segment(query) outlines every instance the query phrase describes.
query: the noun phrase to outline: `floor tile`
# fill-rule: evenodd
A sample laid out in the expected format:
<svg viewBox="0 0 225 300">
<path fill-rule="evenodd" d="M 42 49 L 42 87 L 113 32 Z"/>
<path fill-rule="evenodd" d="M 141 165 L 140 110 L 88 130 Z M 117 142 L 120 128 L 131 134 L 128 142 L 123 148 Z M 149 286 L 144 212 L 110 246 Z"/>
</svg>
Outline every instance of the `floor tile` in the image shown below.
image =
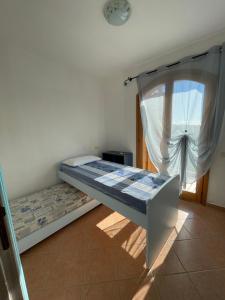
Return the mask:
<svg viewBox="0 0 225 300">
<path fill-rule="evenodd" d="M 201 205 L 197 203 L 188 201 L 180 200 L 179 205 L 179 209 L 183 214 L 186 213 L 188 214 L 187 219 L 194 218 L 200 218 L 205 221 L 209 220 L 210 222 L 214 220 L 218 222 L 222 222 L 224 225 L 225 219 L 225 213 L 224 211 L 217 208 L 212 207 L 208 206 Z"/>
<path fill-rule="evenodd" d="M 65 289 L 64 298 L 65 296 L 64 300 L 86 300 L 85 293 L 85 286 L 70 286 Z M 50 298 L 47 300 L 55 300 L 54 298 Z"/>
<path fill-rule="evenodd" d="M 109 216 L 113 213 L 113 211 L 107 207 L 103 205 L 100 205 L 94 209 L 83 216 L 79 219 L 82 225 L 82 227 L 88 230 L 93 227 L 94 224 L 95 226 L 100 222 Z"/>
<path fill-rule="evenodd" d="M 224 211 L 216 210 L 217 211 L 212 214 L 211 210 L 209 213 L 213 215 L 206 215 L 204 218 L 204 220 L 208 226 L 209 227 L 210 227 L 213 234 L 218 235 L 225 236 L 225 213 Z"/>
<path fill-rule="evenodd" d="M 65 290 L 61 289 L 62 290 L 56 289 L 49 289 L 49 287 L 44 287 L 46 288 L 36 289 L 32 289 L 29 293 L 30 300 L 48 300 L 52 299 L 57 300 L 67 300 L 67 299 L 66 295 Z M 77 298 L 72 298 L 75 299 L 79 299 Z"/>
<path fill-rule="evenodd" d="M 22 256 L 22 262 L 26 280 L 27 284 L 30 289 L 37 289 L 44 286 L 47 282 L 50 271 L 55 265 L 55 262 L 58 258 L 58 254 L 54 253 L 46 255 L 42 253 L 39 253 L 37 249 L 36 248 L 33 252 L 33 248 L 26 253 Z"/>
<path fill-rule="evenodd" d="M 220 270 L 225 266 L 225 213 L 218 210 L 188 202 L 181 201 L 175 230 L 161 251 L 151 271 L 147 270 L 145 264 L 146 239 L 144 230 L 119 214 L 102 205 L 87 214 L 64 228 L 26 252 L 21 256 L 31 300 L 42 299 L 68 300 L 73 299 L 115 299 L 162 300 L 179 299 L 198 300 L 200 295 L 204 300 L 224 299 L 224 270 Z"/>
<path fill-rule="evenodd" d="M 192 271 L 205 270 L 214 268 L 225 267 L 225 239 L 220 237 L 210 237 L 210 238 L 176 241 L 174 244 L 174 248 L 176 253 L 182 264 L 187 271 Z"/>
<path fill-rule="evenodd" d="M 180 231 L 177 232 L 177 235 L 176 240 L 184 240 L 193 238 L 191 234 L 185 227 L 184 225 L 180 230 Z"/>
<path fill-rule="evenodd" d="M 109 248 L 104 248 L 100 249 L 95 249 L 89 250 L 88 249 L 86 258 L 87 264 L 87 268 L 85 276 L 85 281 L 88 283 L 98 283 L 107 281 L 111 281 L 116 279 L 116 266 L 114 261 L 113 260 L 112 256 L 113 250 Z"/>
<path fill-rule="evenodd" d="M 192 219 L 187 219 L 184 224 L 184 227 L 188 233 L 189 237 L 192 238 L 200 238 L 209 237 L 215 234 L 215 233 L 209 225 L 208 223 L 201 219 L 197 217 Z"/>
<path fill-rule="evenodd" d="M 160 296 L 160 300 L 199 300 L 201 299 L 196 289 L 189 278 L 187 274 L 177 274 L 179 275 L 164 276 L 156 278 L 156 281 Z"/>
<path fill-rule="evenodd" d="M 187 209 L 183 209 L 182 206 L 182 200 L 180 200 L 180 203 L 178 207 L 178 219 L 180 220 L 184 219 L 182 220 L 186 220 L 189 216 Z"/>
<path fill-rule="evenodd" d="M 122 300 L 148 300 L 160 300 L 158 291 L 154 282 L 154 278 L 145 278 L 145 277 L 140 279 L 140 278 L 124 280 L 117 283 L 119 284 L 120 298 Z"/>
<path fill-rule="evenodd" d="M 131 248 L 129 252 L 126 252 L 122 249 L 114 249 L 113 254 L 113 260 L 114 264 L 116 267 L 116 278 L 119 279 L 126 279 L 136 277 L 145 272 L 146 272 L 145 261 L 145 252 L 146 250 L 144 245 L 138 245 L 137 249 L 136 247 Z"/>
<path fill-rule="evenodd" d="M 183 219 L 178 218 L 177 222 L 174 229 L 169 238 L 171 240 L 178 240 L 191 239 L 191 235 L 189 231 L 185 228 L 185 222 L 189 221 L 187 220 L 193 220 L 191 219 Z"/>
<path fill-rule="evenodd" d="M 220 300 L 225 299 L 225 269 L 221 269 L 223 270 L 214 270 L 191 273 L 189 275 L 192 281 L 196 287 L 203 300 Z"/>
<path fill-rule="evenodd" d="M 120 247 L 121 245 L 125 246 L 125 247 L 135 243 L 142 244 L 146 244 L 146 234 L 145 230 L 130 222 L 130 221 L 126 219 L 121 222 L 120 227 L 115 227 L 111 226 L 110 228 L 101 229 L 97 226 L 95 226 L 86 233 L 87 238 L 86 239 L 86 244 L 87 248 L 92 249 L 96 249 L 104 247 Z"/>
<path fill-rule="evenodd" d="M 196 216 L 197 216 L 197 214 L 199 210 L 199 205 L 195 203 L 190 202 L 182 200 L 179 201 L 179 207 L 178 205 L 179 210 L 185 214 L 186 218 L 192 218 Z"/>
<path fill-rule="evenodd" d="M 152 271 L 155 274 L 160 275 L 164 275 L 180 273 L 184 273 L 185 271 L 183 267 L 176 254 L 175 253 L 174 249 L 171 249 L 169 253 L 166 256 L 162 253 L 156 260 L 153 266 Z"/>
<path fill-rule="evenodd" d="M 91 285 L 89 285 L 84 288 L 84 291 L 85 299 L 90 300 L 114 300 L 119 299 L 119 286 L 117 282 L 108 282 L 110 283 L 106 283 Z"/>
<path fill-rule="evenodd" d="M 131 222 L 129 222 L 118 234 L 114 236 L 114 241 L 119 244 L 122 245 L 122 244 L 124 245 L 141 244 L 146 244 L 146 230 L 145 230 L 139 226 L 138 226 Z"/>
<path fill-rule="evenodd" d="M 78 285 L 87 283 L 86 273 L 87 275 L 89 268 L 87 260 L 85 255 L 80 254 L 82 253 L 77 253 L 69 252 L 71 253 L 64 252 L 64 256 L 59 259 L 55 262 L 55 265 L 51 268 L 47 279 L 48 285 L 49 287 L 53 288 L 56 286 L 61 286 L 65 288 L 72 286 L 76 284 Z"/>
<path fill-rule="evenodd" d="M 108 212 L 107 216 L 103 217 L 96 225 L 98 228 L 104 231 L 111 230 L 109 229 L 114 229 L 123 228 L 126 224 L 130 222 L 129 220 L 120 214 L 109 209 L 108 208 Z"/>
</svg>

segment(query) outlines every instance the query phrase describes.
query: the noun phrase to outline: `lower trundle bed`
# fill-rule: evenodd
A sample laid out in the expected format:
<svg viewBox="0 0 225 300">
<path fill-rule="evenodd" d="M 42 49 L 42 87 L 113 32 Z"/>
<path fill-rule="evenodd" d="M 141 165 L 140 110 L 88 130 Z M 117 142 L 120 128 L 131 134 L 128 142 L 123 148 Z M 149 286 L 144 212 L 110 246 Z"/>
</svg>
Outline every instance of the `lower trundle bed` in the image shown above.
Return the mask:
<svg viewBox="0 0 225 300">
<path fill-rule="evenodd" d="M 78 218 L 94 208 L 100 204 L 98 201 L 66 183 L 61 183 L 31 195 L 10 201 L 10 206 L 16 235 L 18 244 L 20 254 L 41 241 Z"/>
<path fill-rule="evenodd" d="M 113 210 L 120 213 L 138 225 L 146 229 L 146 239 L 147 243 L 146 252 L 146 266 L 150 269 L 173 230 L 177 220 L 177 207 L 179 199 L 179 176 L 169 177 L 151 173 L 145 170 L 126 166 L 98 159 L 99 160 L 71 166 L 71 158 L 68 165 L 65 161 L 61 163 L 58 173 L 60 179 L 83 192 L 107 206 Z"/>
</svg>

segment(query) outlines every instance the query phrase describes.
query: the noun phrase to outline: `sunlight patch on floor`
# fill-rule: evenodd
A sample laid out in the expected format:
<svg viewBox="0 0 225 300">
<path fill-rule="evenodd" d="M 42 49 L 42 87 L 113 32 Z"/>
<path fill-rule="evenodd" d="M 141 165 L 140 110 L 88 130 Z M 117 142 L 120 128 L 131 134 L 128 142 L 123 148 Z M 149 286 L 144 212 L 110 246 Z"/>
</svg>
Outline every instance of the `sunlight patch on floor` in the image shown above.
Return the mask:
<svg viewBox="0 0 225 300">
<path fill-rule="evenodd" d="M 129 235 L 125 235 L 125 240 L 121 243 L 121 248 L 129 254 L 132 258 L 137 259 L 144 250 L 145 252 L 146 242 L 146 232 L 143 228 L 139 226 L 134 229 Z M 115 238 L 119 234 L 121 234 L 125 227 L 132 223 L 128 219 L 116 212 L 113 212 L 105 218 L 99 222 L 96 226 L 102 231 L 110 238 Z M 178 211 L 178 219 L 176 225 L 169 238 L 162 249 L 153 266 L 152 270 L 159 268 L 164 262 L 173 245 L 173 244 L 181 230 L 188 216 L 188 213 L 180 209 Z"/>
<path fill-rule="evenodd" d="M 139 256 L 145 249 L 145 244 L 136 243 L 135 241 L 131 243 L 129 243 L 126 241 L 124 241 L 121 246 L 122 249 L 128 253 L 131 257 L 135 259 L 139 257 Z"/>
<path fill-rule="evenodd" d="M 130 224 L 130 220 L 129 220 L 123 216 L 116 212 L 114 212 L 102 220 L 96 225 L 99 229 L 103 231 L 111 238 L 115 237 L 129 222 Z"/>
</svg>

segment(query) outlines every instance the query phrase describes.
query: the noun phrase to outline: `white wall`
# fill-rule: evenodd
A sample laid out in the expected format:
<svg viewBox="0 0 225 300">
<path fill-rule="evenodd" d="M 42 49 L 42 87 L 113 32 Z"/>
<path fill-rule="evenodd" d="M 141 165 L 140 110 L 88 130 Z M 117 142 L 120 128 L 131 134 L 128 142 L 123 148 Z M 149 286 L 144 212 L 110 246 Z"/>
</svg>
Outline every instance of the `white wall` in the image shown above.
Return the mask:
<svg viewBox="0 0 225 300">
<path fill-rule="evenodd" d="M 126 87 L 123 86 L 123 80 L 129 76 L 135 74 L 139 74 L 140 72 L 153 69 L 158 66 L 165 64 L 171 63 L 185 56 L 201 52 L 218 43 L 219 44 L 225 41 L 225 32 L 200 41 L 181 49 L 176 50 L 163 56 L 156 57 L 137 66 L 130 66 L 130 70 L 129 70 L 115 74 L 105 80 L 105 111 L 107 122 L 106 130 L 107 134 L 107 148 L 130 150 L 134 153 L 134 159 L 136 155 L 136 114 L 136 101 L 137 87 L 135 81 L 130 84 Z M 210 180 L 208 194 L 208 202 L 225 207 L 225 189 L 224 185 L 225 171 L 225 156 L 220 154 L 225 151 L 225 125 L 223 129 L 221 141 L 210 173 Z"/>
<path fill-rule="evenodd" d="M 220 143 L 219 143 L 213 164 L 210 171 L 210 176 L 207 202 L 218 206 L 225 207 L 225 116 L 224 118 Z"/>
<path fill-rule="evenodd" d="M 104 110 L 102 90 L 99 79 L 71 69 L 70 67 L 36 54 L 31 51 L 11 46 L 0 50 L 0 163 L 4 172 L 10 198 L 18 197 L 50 185 L 57 182 L 56 167 L 59 161 L 75 154 L 94 153 L 101 152 L 104 147 Z"/>
<path fill-rule="evenodd" d="M 105 108 L 106 130 L 106 145 L 107 149 L 111 150 L 115 150 L 132 151 L 134 155 L 134 164 L 136 159 L 136 98 L 137 90 L 135 82 L 126 87 L 123 86 L 123 81 L 126 75 L 122 73 L 118 73 L 113 76 L 106 79 L 104 84 L 105 98 Z"/>
</svg>

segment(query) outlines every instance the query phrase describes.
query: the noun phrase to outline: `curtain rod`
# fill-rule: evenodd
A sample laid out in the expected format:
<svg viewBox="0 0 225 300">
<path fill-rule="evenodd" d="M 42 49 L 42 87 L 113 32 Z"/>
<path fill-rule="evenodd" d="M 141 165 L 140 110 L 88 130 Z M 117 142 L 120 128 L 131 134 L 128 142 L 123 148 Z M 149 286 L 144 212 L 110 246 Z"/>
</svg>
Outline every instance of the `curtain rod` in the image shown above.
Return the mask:
<svg viewBox="0 0 225 300">
<path fill-rule="evenodd" d="M 132 82 L 132 81 L 140 76 L 140 74 L 138 75 L 136 75 L 132 77 L 128 77 L 123 83 L 125 87 L 126 85 L 127 87 L 128 83 Z M 191 59 L 194 59 L 208 54 L 209 52 L 210 51 L 205 51 L 205 52 L 195 55 L 191 56 Z M 167 68 L 169 68 L 173 66 L 177 65 L 181 63 L 180 59 L 179 61 L 177 61 L 173 63 L 166 65 L 164 66 Z M 150 71 L 148 71 L 144 74 L 148 75 L 152 73 L 154 73 L 158 71 L 158 68 L 154 69 Z M 220 45 L 219 50 L 222 51 L 222 46 L 221 47 Z"/>
</svg>

